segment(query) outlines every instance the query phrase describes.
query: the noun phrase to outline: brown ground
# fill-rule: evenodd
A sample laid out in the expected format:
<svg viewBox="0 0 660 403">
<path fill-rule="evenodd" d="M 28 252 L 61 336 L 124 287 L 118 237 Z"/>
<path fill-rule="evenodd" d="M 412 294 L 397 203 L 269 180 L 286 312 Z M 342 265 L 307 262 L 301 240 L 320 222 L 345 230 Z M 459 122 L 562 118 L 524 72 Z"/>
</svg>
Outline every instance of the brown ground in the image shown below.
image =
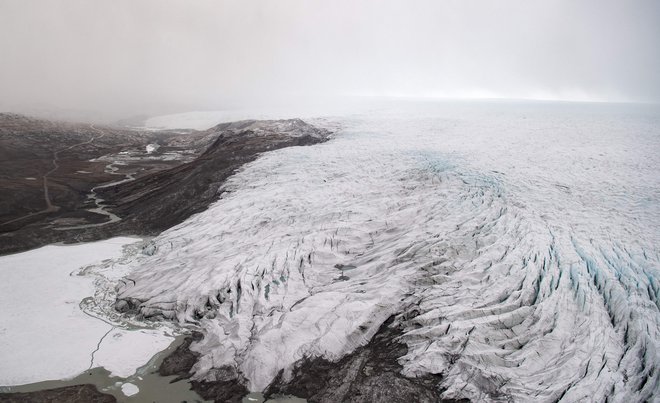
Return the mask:
<svg viewBox="0 0 660 403">
<path fill-rule="evenodd" d="M 292 379 L 284 380 L 281 372 L 264 393 L 266 397 L 281 395 L 292 395 L 306 399 L 310 402 L 328 403 L 335 402 L 369 403 L 376 402 L 406 403 L 411 402 L 470 402 L 466 400 L 447 400 L 440 397 L 443 390 L 438 387 L 442 376 L 429 374 L 422 377 L 410 378 L 401 374 L 402 367 L 398 362 L 398 358 L 407 354 L 407 347 L 396 339 L 403 333 L 400 329 L 393 325 L 394 317 L 390 317 L 380 328 L 367 345 L 359 348 L 335 363 L 322 358 L 302 359 L 294 369 Z"/>
<path fill-rule="evenodd" d="M 58 227 L 66 227 L 73 223 L 80 224 L 101 223 L 108 220 L 106 216 L 85 211 L 96 206 L 87 197 L 94 186 L 123 179 L 125 173 L 134 173 L 138 178 L 180 165 L 185 161 L 161 161 L 150 158 L 136 158 L 126 165 L 120 166 L 116 174 L 105 172 L 107 166 L 119 153 L 129 152 L 137 156 L 146 155 L 145 146 L 154 143 L 162 145 L 155 155 L 171 151 L 192 151 L 192 158 L 204 150 L 203 137 L 208 133 L 196 132 L 187 134 L 185 144 L 176 138 L 184 135 L 170 131 L 149 132 L 91 125 L 47 121 L 14 114 L 0 114 L 0 220 L 0 254 L 16 252 L 56 241 L 74 241 L 81 237 L 85 239 L 101 238 L 105 235 L 97 236 L 58 231 Z M 94 160 L 106 156 L 109 160 Z"/>
<path fill-rule="evenodd" d="M 283 379 L 283 371 L 278 375 L 264 393 L 265 398 L 274 398 L 281 395 L 303 398 L 310 402 L 327 403 L 341 402 L 362 403 L 382 402 L 403 403 L 415 402 L 426 403 L 435 402 L 458 403 L 469 403 L 468 400 L 441 399 L 442 389 L 438 387 L 442 377 L 438 375 L 428 375 L 411 379 L 401 374 L 402 367 L 398 362 L 398 358 L 407 354 L 407 347 L 396 339 L 403 332 L 394 323 L 394 317 L 390 317 L 380 328 L 368 344 L 357 349 L 335 363 L 322 358 L 305 358 L 299 361 L 290 380 Z M 191 381 L 193 390 L 205 399 L 217 402 L 240 402 L 248 393 L 245 380 L 234 370 L 214 369 L 217 381 L 209 382 Z M 193 374 L 189 373 L 200 355 L 190 350 L 190 345 L 204 336 L 200 333 L 193 333 L 169 356 L 162 362 L 159 372 L 162 376 L 178 375 L 178 379 L 188 378 Z"/>
<path fill-rule="evenodd" d="M 118 400 L 113 396 L 99 392 L 93 385 L 85 384 L 87 385 L 79 385 L 27 393 L 0 393 L 0 403 L 92 403 L 114 403 Z"/>
<path fill-rule="evenodd" d="M 192 375 L 190 371 L 198 359 L 200 355 L 190 350 L 190 346 L 192 342 L 201 340 L 203 336 L 201 333 L 195 332 L 190 336 L 186 337 L 183 344 L 178 347 L 172 354 L 165 358 L 160 367 L 158 373 L 163 376 L 178 375 L 175 381 L 188 378 Z M 244 382 L 232 378 L 222 381 L 209 382 L 199 381 L 191 381 L 192 389 L 200 396 L 206 400 L 218 402 L 240 402 L 249 392 Z"/>
</svg>

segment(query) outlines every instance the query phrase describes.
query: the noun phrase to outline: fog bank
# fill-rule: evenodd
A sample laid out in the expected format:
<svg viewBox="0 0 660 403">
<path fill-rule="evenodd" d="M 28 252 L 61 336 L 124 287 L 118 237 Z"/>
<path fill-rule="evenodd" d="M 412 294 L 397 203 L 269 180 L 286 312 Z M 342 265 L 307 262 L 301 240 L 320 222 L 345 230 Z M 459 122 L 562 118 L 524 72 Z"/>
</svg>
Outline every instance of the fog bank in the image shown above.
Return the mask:
<svg viewBox="0 0 660 403">
<path fill-rule="evenodd" d="M 323 102 L 347 96 L 379 96 L 540 99 L 655 102 L 660 100 L 660 46 L 660 2 L 651 0 L 519 1 L 346 1 L 187 1 L 159 0 L 90 2 L 83 0 L 5 0 L 0 3 L 0 110 L 102 111 L 113 116 L 290 103 Z"/>
</svg>

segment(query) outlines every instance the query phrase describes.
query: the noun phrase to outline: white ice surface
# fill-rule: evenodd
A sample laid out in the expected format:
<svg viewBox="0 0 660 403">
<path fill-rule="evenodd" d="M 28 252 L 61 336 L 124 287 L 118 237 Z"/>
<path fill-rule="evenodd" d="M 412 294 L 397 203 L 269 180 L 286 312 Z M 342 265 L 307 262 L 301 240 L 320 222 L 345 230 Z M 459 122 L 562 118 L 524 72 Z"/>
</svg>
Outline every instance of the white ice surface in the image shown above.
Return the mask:
<svg viewBox="0 0 660 403">
<path fill-rule="evenodd" d="M 142 366 L 150 360 L 153 356 L 167 348 L 172 342 L 174 338 L 164 336 L 162 331 L 149 329 L 131 330 L 118 329 L 114 328 L 105 337 L 99 349 L 94 355 L 94 363 L 93 367 L 103 367 L 112 373 L 112 375 L 126 378 L 134 374 L 136 369 Z"/>
<path fill-rule="evenodd" d="M 10 386 L 73 377 L 89 368 L 94 360 L 92 367 L 103 366 L 117 376 L 128 376 L 145 363 L 157 352 L 166 348 L 173 339 L 157 330 L 133 330 L 114 328 L 110 324 L 84 313 L 80 308 L 81 301 L 95 294 L 98 277 L 91 274 L 79 275 L 79 268 L 120 256 L 124 246 L 139 241 L 135 238 L 119 237 L 98 242 L 66 246 L 51 245 L 26 252 L 0 257 L 0 355 L 0 386 Z M 113 273 L 119 277 L 126 272 Z"/>
<path fill-rule="evenodd" d="M 406 374 L 442 373 L 446 397 L 465 397 L 478 401 L 602 401 L 608 396 L 619 402 L 658 399 L 660 335 L 660 201 L 660 111 L 651 106 L 544 103 L 449 104 L 410 103 L 385 106 L 374 112 L 336 118 L 342 128 L 330 142 L 311 147 L 296 147 L 270 152 L 242 169 L 225 184 L 223 197 L 210 208 L 155 238 L 145 254 L 130 264 L 132 273 L 121 283 L 120 296 L 138 306 L 142 315 L 200 325 L 208 336 L 192 347 L 202 354 L 195 377 L 213 379 L 229 370 L 243 372 L 255 392 L 264 389 L 281 368 L 286 370 L 306 354 L 336 359 L 369 340 L 380 324 L 393 313 L 404 326 L 408 354 L 400 360 Z"/>
<path fill-rule="evenodd" d="M 131 396 L 136 394 L 139 392 L 139 388 L 135 385 L 131 383 L 123 383 L 121 387 L 122 393 L 127 396 Z"/>
</svg>

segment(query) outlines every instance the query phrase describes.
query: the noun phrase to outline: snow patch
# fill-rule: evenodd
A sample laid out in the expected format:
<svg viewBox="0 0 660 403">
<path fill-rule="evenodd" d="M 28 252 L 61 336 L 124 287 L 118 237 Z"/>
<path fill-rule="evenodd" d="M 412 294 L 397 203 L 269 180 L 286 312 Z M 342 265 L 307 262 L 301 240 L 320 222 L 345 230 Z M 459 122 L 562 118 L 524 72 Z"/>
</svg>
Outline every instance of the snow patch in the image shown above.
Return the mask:
<svg viewBox="0 0 660 403">
<path fill-rule="evenodd" d="M 146 153 L 149 154 L 153 153 L 155 151 L 159 148 L 159 145 L 157 144 L 148 144 L 146 147 Z"/>
</svg>

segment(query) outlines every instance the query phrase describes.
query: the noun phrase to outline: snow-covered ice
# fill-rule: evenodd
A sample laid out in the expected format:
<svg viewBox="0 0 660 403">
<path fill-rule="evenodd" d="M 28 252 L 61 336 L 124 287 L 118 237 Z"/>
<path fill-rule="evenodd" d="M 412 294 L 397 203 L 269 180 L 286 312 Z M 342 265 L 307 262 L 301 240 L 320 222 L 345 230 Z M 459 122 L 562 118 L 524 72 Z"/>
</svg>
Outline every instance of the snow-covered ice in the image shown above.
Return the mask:
<svg viewBox="0 0 660 403">
<path fill-rule="evenodd" d="M 100 278 L 88 271 L 79 272 L 81 268 L 106 260 L 119 257 L 126 246 L 139 240 L 134 238 L 119 237 L 103 241 L 69 246 L 52 245 L 21 253 L 0 257 L 0 335 L 0 386 L 10 386 L 73 377 L 89 368 L 104 367 L 115 376 L 130 376 L 158 352 L 165 349 L 174 339 L 159 329 L 132 329 L 113 324 L 85 313 L 80 306 L 87 304 L 98 291 L 96 285 Z M 111 266 L 106 275 L 115 274 L 114 280 L 127 273 L 121 271 L 112 273 Z"/>
<path fill-rule="evenodd" d="M 244 167 L 226 183 L 221 199 L 210 208 L 155 238 L 144 254 L 129 264 L 131 273 L 120 283 L 120 307 L 137 306 L 142 317 L 161 318 L 202 327 L 208 336 L 192 348 L 203 354 L 194 377 L 214 379 L 214 367 L 243 372 L 254 391 L 263 390 L 277 373 L 307 355 L 336 359 L 366 343 L 385 319 L 394 313 L 406 329 L 402 339 L 410 349 L 400 360 L 406 374 L 442 373 L 446 397 L 465 397 L 480 401 L 555 401 L 650 400 L 658 398 L 660 335 L 660 228 L 660 112 L 652 106 L 545 103 L 406 103 L 385 105 L 370 112 L 335 118 L 342 128 L 328 143 L 273 151 Z"/>
</svg>

